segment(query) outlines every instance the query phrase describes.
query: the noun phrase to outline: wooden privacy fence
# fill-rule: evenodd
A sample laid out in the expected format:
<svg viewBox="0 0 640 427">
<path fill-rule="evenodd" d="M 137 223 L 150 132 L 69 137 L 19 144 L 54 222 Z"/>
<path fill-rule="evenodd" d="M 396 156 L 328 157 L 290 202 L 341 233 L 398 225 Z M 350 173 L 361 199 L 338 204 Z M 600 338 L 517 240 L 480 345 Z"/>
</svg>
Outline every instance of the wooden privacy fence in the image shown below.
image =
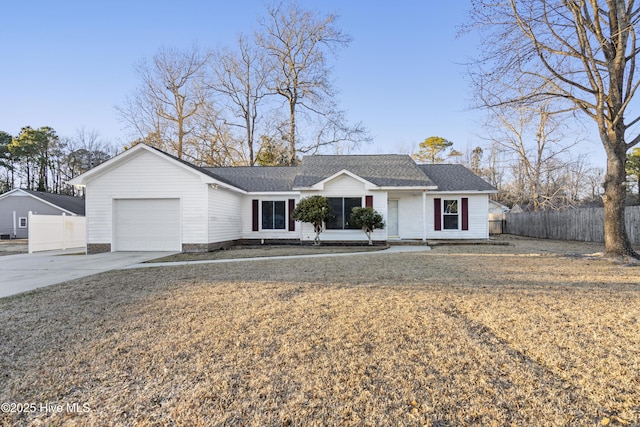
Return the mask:
<svg viewBox="0 0 640 427">
<path fill-rule="evenodd" d="M 503 213 L 497 214 L 493 213 L 489 213 L 488 219 L 489 227 L 489 234 L 499 234 L 506 233 L 505 228 L 505 214 Z"/>
<path fill-rule="evenodd" d="M 29 211 L 28 222 L 29 226 L 28 237 L 28 252 L 31 253 L 39 251 L 78 248 L 82 248 L 86 247 L 86 217 L 80 216 L 54 215 L 36 215 Z"/>
<path fill-rule="evenodd" d="M 507 213 L 504 233 L 531 237 L 554 239 L 599 242 L 604 242 L 604 208 L 578 208 L 558 211 Z M 626 226 L 629 237 L 633 245 L 640 245 L 640 206 L 626 207 L 625 214 Z"/>
</svg>

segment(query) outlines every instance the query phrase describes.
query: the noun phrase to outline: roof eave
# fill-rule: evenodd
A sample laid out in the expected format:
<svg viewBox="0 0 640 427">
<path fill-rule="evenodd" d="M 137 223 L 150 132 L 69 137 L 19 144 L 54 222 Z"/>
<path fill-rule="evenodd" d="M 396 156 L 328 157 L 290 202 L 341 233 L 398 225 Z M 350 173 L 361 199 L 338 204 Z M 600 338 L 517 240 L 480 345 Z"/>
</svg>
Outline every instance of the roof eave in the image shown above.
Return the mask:
<svg viewBox="0 0 640 427">
<path fill-rule="evenodd" d="M 410 191 L 418 191 L 416 190 L 425 191 L 430 191 L 435 190 L 439 187 L 435 186 L 383 186 L 379 187 L 380 190 L 391 191 L 397 191 L 401 190 Z"/>
<path fill-rule="evenodd" d="M 299 191 L 291 190 L 275 190 L 273 191 L 250 191 L 246 192 L 246 194 L 251 195 L 278 195 L 293 196 L 297 196 L 300 194 Z"/>
<path fill-rule="evenodd" d="M 220 188 L 236 192 L 243 194 L 249 194 L 249 192 L 245 190 L 228 184 L 219 180 L 210 177 L 209 181 L 203 178 L 203 183 L 207 184 L 210 188 L 214 190 Z"/>
<path fill-rule="evenodd" d="M 432 192 L 433 193 L 444 194 L 463 194 L 461 193 L 468 194 L 472 193 L 475 194 L 494 194 L 498 193 L 498 190 L 437 190 Z"/>
</svg>

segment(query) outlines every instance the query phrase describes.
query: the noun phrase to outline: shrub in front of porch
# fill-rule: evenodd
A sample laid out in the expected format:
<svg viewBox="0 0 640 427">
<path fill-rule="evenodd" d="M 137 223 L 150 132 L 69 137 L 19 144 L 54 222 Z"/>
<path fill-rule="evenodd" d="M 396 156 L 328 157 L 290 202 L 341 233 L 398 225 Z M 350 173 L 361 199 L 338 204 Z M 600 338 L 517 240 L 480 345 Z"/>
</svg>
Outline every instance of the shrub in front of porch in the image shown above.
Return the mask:
<svg viewBox="0 0 640 427">
<path fill-rule="evenodd" d="M 375 229 L 383 229 L 385 225 L 381 214 L 371 207 L 354 207 L 350 217 L 350 222 L 355 226 L 362 229 L 366 236 L 367 236 L 369 245 L 373 245 L 371 234 Z"/>
<path fill-rule="evenodd" d="M 334 217 L 334 213 L 332 208 L 329 203 L 327 198 L 322 196 L 310 196 L 299 201 L 292 213 L 292 218 L 297 221 L 310 223 L 314 226 L 314 230 L 316 234 L 314 241 L 314 245 L 320 245 L 320 234 L 324 228 L 324 224 Z"/>
</svg>

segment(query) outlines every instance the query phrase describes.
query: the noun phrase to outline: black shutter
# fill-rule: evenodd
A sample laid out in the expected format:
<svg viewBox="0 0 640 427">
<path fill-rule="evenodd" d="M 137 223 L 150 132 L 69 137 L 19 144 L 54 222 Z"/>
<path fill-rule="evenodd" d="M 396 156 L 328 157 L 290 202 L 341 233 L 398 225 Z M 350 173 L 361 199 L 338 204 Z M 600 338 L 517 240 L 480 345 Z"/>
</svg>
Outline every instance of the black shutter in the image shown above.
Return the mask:
<svg viewBox="0 0 640 427">
<path fill-rule="evenodd" d="M 295 199 L 290 199 L 288 200 L 288 204 L 289 224 L 288 231 L 295 231 L 295 221 L 292 217 L 292 214 L 295 208 Z"/>
<path fill-rule="evenodd" d="M 259 231 L 259 200 L 253 198 L 252 203 L 252 231 Z"/>
</svg>

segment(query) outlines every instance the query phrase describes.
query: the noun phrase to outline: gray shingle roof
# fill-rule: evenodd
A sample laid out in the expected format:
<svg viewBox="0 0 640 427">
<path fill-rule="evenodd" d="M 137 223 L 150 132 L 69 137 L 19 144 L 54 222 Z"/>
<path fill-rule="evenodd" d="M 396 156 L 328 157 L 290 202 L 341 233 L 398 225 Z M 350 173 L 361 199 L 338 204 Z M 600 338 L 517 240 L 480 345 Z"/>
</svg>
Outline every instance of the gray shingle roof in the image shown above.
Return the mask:
<svg viewBox="0 0 640 427">
<path fill-rule="evenodd" d="M 418 166 L 425 174 L 429 176 L 438 187 L 437 191 L 495 191 L 497 189 L 462 165 L 458 164 L 423 164 Z"/>
<path fill-rule="evenodd" d="M 268 192 L 291 191 L 295 176 L 298 171 L 298 167 L 281 167 L 242 166 L 238 167 L 214 167 L 202 168 L 210 175 L 235 187 L 251 192 Z"/>
<path fill-rule="evenodd" d="M 299 172 L 294 181 L 293 188 L 307 188 L 343 170 L 347 170 L 352 173 L 378 186 L 385 187 L 427 187 L 435 185 L 422 171 L 408 155 L 315 155 L 304 157 L 299 167 Z"/>
<path fill-rule="evenodd" d="M 309 188 L 341 171 L 346 170 L 377 186 L 384 187 L 437 187 L 437 191 L 496 191 L 495 188 L 460 164 L 439 164 L 417 165 L 410 156 L 393 154 L 381 155 L 319 155 L 305 156 L 299 166 L 265 167 L 256 166 L 222 167 L 198 167 L 188 162 L 164 153 L 188 166 L 229 185 L 250 192 L 283 192 L 301 188 Z"/>
<path fill-rule="evenodd" d="M 67 195 L 63 195 L 29 190 L 22 190 L 36 197 L 61 208 L 79 215 L 85 215 L 85 200 L 81 198 Z"/>
</svg>

